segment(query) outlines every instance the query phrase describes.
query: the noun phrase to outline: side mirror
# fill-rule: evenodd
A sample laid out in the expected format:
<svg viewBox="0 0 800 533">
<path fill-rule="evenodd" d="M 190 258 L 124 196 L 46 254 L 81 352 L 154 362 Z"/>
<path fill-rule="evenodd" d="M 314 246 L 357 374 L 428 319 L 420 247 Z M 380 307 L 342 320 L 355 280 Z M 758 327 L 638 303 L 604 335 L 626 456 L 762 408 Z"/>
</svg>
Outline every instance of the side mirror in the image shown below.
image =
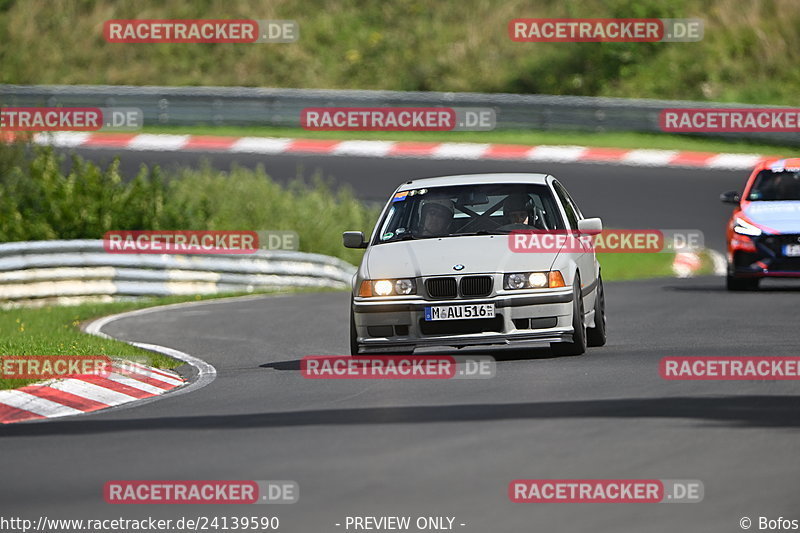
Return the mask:
<svg viewBox="0 0 800 533">
<path fill-rule="evenodd" d="M 601 233 L 603 228 L 602 222 L 600 218 L 587 218 L 578 221 L 578 232 L 585 234 L 593 235 Z"/>
<path fill-rule="evenodd" d="M 738 205 L 741 199 L 740 194 L 736 191 L 729 191 L 720 195 L 720 201 L 724 203 L 736 204 Z"/>
<path fill-rule="evenodd" d="M 343 245 L 347 248 L 367 248 L 367 244 L 364 240 L 364 234 L 359 231 L 349 231 L 343 233 Z"/>
</svg>

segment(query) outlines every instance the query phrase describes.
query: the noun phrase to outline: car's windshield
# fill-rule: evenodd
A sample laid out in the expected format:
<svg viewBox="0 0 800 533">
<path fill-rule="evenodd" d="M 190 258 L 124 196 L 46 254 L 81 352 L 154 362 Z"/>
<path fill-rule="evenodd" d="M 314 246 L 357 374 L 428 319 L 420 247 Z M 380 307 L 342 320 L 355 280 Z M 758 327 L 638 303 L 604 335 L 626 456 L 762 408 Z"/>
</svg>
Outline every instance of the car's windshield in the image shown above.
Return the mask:
<svg viewBox="0 0 800 533">
<path fill-rule="evenodd" d="M 781 201 L 800 200 L 800 169 L 785 169 L 780 171 L 766 170 L 761 171 L 757 176 L 749 192 L 747 199 L 750 201 Z"/>
<path fill-rule="evenodd" d="M 397 193 L 393 198 L 390 208 L 380 223 L 374 244 L 403 240 L 488 234 L 506 234 L 516 230 L 544 230 L 565 229 L 549 187 L 542 185 L 518 184 L 486 184 L 414 189 Z"/>
</svg>

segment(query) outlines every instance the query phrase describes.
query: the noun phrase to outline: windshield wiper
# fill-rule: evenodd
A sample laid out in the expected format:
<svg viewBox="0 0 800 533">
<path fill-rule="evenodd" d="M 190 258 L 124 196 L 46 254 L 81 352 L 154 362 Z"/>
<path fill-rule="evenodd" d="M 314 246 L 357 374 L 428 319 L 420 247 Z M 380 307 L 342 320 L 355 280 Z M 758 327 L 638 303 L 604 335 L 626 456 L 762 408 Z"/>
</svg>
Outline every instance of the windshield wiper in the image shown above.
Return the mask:
<svg viewBox="0 0 800 533">
<path fill-rule="evenodd" d="M 500 233 L 493 231 L 484 230 L 480 230 L 475 232 L 458 233 L 454 233 L 450 235 L 453 236 L 465 236 L 486 235 L 499 235 L 504 233 Z"/>
</svg>

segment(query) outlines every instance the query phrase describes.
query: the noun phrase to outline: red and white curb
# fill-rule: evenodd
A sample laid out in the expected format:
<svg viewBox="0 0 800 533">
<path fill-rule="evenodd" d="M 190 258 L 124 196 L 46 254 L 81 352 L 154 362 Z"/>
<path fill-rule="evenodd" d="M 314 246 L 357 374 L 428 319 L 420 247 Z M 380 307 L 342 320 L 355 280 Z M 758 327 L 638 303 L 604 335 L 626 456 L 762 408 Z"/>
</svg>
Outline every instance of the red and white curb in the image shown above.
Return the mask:
<svg viewBox="0 0 800 533">
<path fill-rule="evenodd" d="M 9 423 L 81 414 L 160 395 L 184 384 L 184 380 L 176 373 L 157 369 L 125 361 L 115 361 L 111 372 L 106 376 L 87 376 L 54 380 L 38 384 L 29 385 L 18 389 L 0 391 L 0 423 Z"/>
<path fill-rule="evenodd" d="M 258 137 L 234 137 L 152 134 L 60 132 L 34 134 L 34 143 L 59 147 L 107 148 L 144 151 L 190 151 L 265 154 L 300 154 L 397 158 L 536 161 L 566 163 L 574 162 L 599 163 L 652 167 L 674 167 L 737 170 L 748 170 L 764 160 L 772 160 L 778 157 L 753 154 L 718 153 L 668 150 L 632 149 L 545 145 L 538 146 L 470 143 L 385 141 L 373 140 L 337 140 Z"/>
<path fill-rule="evenodd" d="M 700 269 L 702 265 L 702 260 L 700 252 L 680 252 L 675 255 L 672 266 L 673 273 L 680 278 L 685 278 L 694 277 Z M 714 275 L 720 276 L 725 274 L 727 266 L 727 262 L 724 255 L 712 249 L 705 249 L 704 251 L 711 258 L 713 265 Z"/>
<path fill-rule="evenodd" d="M 216 377 L 216 370 L 211 364 L 181 351 L 154 344 L 122 341 L 139 348 L 163 354 L 186 363 L 195 368 L 197 374 L 188 382 L 174 372 L 152 368 L 128 361 L 119 361 L 114 364 L 120 372 L 112 372 L 106 377 L 95 376 L 54 380 L 26 386 L 18 389 L 0 391 L 0 424 L 37 420 L 89 413 L 112 407 L 116 409 L 137 406 L 156 400 L 166 393 L 171 397 L 191 392 L 210 384 Z M 215 302 L 186 302 L 148 308 L 112 315 L 95 320 L 84 327 L 84 332 L 108 339 L 115 339 L 101 331 L 104 326 L 119 319 L 142 315 L 173 308 L 204 304 L 208 305 Z"/>
</svg>

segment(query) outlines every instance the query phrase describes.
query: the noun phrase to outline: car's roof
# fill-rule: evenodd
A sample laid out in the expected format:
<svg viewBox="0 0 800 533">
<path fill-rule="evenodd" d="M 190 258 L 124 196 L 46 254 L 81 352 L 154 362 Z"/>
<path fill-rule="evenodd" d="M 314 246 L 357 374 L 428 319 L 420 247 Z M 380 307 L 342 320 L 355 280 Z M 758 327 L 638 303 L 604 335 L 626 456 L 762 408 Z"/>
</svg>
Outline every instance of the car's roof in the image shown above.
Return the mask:
<svg viewBox="0 0 800 533">
<path fill-rule="evenodd" d="M 489 184 L 520 183 L 540 185 L 546 184 L 547 174 L 533 173 L 487 173 L 483 174 L 473 174 L 444 176 L 427 178 L 412 180 L 402 184 L 398 189 L 400 191 L 422 188 L 470 184 Z"/>
<path fill-rule="evenodd" d="M 784 168 L 796 168 L 800 167 L 800 158 L 785 158 L 787 159 L 771 160 L 767 160 L 763 161 L 761 165 L 764 169 L 781 170 Z"/>
</svg>

